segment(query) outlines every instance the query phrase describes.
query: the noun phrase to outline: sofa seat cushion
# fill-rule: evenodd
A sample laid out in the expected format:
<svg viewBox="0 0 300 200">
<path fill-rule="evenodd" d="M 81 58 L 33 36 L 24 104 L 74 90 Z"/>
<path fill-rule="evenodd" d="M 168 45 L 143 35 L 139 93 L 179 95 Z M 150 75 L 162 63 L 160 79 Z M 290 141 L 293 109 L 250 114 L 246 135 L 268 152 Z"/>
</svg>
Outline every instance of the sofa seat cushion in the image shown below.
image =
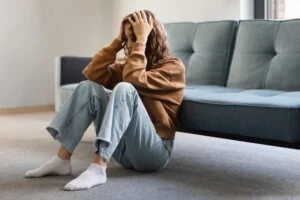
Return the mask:
<svg viewBox="0 0 300 200">
<path fill-rule="evenodd" d="M 233 88 L 228 88 L 220 86 L 187 86 L 185 90 L 185 95 L 179 118 L 183 128 L 201 131 L 201 130 L 225 133 L 229 133 L 246 136 L 269 139 L 288 142 L 296 142 L 300 141 L 300 124 L 298 123 L 300 119 L 300 92 L 287 92 L 271 90 L 252 90 Z"/>
</svg>

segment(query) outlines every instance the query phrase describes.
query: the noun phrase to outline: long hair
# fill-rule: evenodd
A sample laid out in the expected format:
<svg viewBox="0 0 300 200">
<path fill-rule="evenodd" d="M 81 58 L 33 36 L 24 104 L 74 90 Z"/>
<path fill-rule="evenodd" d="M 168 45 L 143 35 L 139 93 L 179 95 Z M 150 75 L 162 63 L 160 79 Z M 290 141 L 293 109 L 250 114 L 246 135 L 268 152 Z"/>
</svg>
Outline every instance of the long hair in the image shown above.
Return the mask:
<svg viewBox="0 0 300 200">
<path fill-rule="evenodd" d="M 149 35 L 147 39 L 145 54 L 147 59 L 147 70 L 158 67 L 162 64 L 168 60 L 173 56 L 168 46 L 167 39 L 167 34 L 165 30 L 163 25 L 152 12 L 148 10 L 144 10 L 148 19 L 150 15 L 151 16 L 153 23 L 153 28 Z M 125 23 L 129 23 L 128 18 L 129 16 L 133 20 L 134 20 L 133 13 L 132 13 L 125 17 L 123 21 L 123 26 Z"/>
</svg>

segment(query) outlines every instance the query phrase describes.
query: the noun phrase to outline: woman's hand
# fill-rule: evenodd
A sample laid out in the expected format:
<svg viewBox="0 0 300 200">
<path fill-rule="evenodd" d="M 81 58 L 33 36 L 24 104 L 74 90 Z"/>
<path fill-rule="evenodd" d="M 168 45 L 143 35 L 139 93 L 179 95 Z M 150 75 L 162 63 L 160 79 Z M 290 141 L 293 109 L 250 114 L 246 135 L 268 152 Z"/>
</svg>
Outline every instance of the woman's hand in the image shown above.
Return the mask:
<svg viewBox="0 0 300 200">
<path fill-rule="evenodd" d="M 134 21 L 133 19 L 129 17 L 128 20 L 132 26 L 133 28 L 134 33 L 136 37 L 136 42 L 139 43 L 146 44 L 147 40 L 148 37 L 153 28 L 153 22 L 151 16 L 147 19 L 146 13 L 143 11 L 137 11 L 133 13 Z"/>
</svg>

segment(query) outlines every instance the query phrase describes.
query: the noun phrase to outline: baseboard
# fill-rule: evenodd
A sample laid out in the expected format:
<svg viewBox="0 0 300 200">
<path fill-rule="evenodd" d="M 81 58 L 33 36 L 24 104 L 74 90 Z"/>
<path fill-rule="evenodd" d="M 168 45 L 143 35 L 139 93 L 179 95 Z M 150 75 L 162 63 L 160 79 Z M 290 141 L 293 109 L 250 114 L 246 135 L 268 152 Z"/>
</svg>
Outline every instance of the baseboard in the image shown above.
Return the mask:
<svg viewBox="0 0 300 200">
<path fill-rule="evenodd" d="M 24 107 L 10 108 L 0 108 L 0 115 L 13 114 L 33 113 L 38 112 L 49 112 L 53 111 L 54 113 L 54 105 L 50 104 L 52 105 L 44 105 L 28 106 Z"/>
</svg>

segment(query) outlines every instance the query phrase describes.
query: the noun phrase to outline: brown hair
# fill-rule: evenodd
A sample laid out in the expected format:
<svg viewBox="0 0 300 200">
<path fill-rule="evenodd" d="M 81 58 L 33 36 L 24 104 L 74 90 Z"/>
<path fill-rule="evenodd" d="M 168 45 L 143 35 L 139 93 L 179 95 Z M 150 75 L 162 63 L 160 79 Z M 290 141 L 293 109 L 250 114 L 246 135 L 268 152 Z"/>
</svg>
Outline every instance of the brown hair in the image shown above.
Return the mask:
<svg viewBox="0 0 300 200">
<path fill-rule="evenodd" d="M 160 65 L 168 60 L 173 56 L 168 46 L 167 41 L 167 34 L 162 23 L 160 22 L 152 12 L 148 10 L 144 10 L 148 19 L 150 15 L 151 16 L 153 23 L 153 28 L 149 35 L 147 40 L 145 53 L 147 60 L 147 67 L 148 71 L 150 69 L 159 67 Z M 129 17 L 134 20 L 133 13 L 125 17 L 123 21 L 123 26 L 125 23 L 129 23 L 128 18 Z"/>
</svg>

